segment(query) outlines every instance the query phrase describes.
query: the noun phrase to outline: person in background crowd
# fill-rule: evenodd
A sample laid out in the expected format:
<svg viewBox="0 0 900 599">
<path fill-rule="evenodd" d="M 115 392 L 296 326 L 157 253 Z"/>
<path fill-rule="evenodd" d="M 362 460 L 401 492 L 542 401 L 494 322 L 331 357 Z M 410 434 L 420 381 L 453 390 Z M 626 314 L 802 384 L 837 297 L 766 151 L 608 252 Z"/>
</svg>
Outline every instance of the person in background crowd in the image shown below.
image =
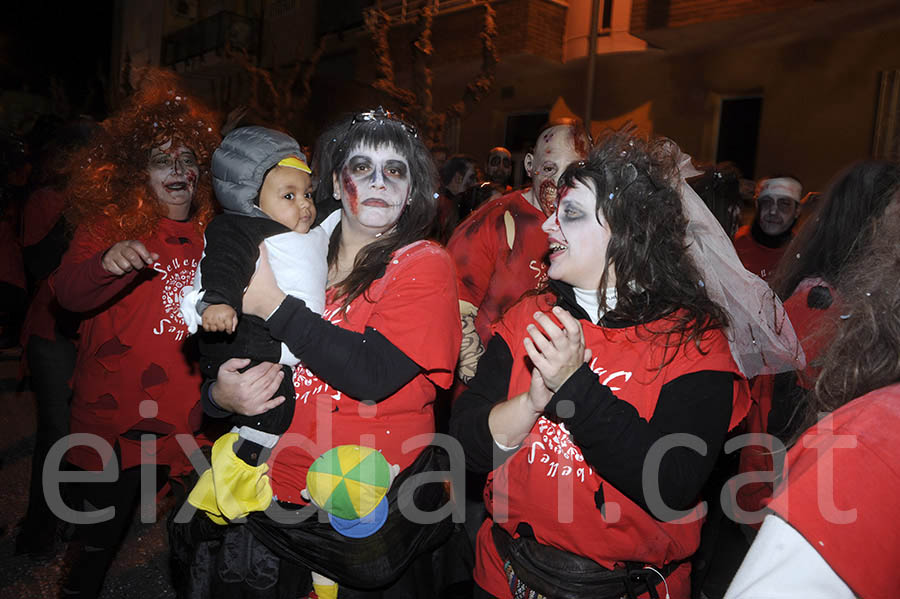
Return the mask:
<svg viewBox="0 0 900 599">
<path fill-rule="evenodd" d="M 894 523 L 900 507 L 900 475 L 895 465 L 900 445 L 900 360 L 900 253 L 900 204 L 895 193 L 881 220 L 868 229 L 873 242 L 843 269 L 838 279 L 830 281 L 842 303 L 836 337 L 823 356 L 813 392 L 802 411 L 809 428 L 788 452 L 786 474 L 768 507 L 770 511 L 726 594 L 726 599 L 750 599 L 760 597 L 794 597 L 839 599 L 892 597 L 896 592 L 896 566 L 900 551 L 900 541 Z"/>
<path fill-rule="evenodd" d="M 439 171 L 447 160 L 450 154 L 450 150 L 446 145 L 440 144 L 435 144 L 431 146 L 430 151 L 432 158 Z"/>
<path fill-rule="evenodd" d="M 490 472 L 484 500 L 492 514 L 479 531 L 475 577 L 484 597 L 561 596 L 562 589 L 600 598 L 641 595 L 646 591 L 675 599 L 690 597 L 690 557 L 697 548 L 702 518 L 684 518 L 700 507 L 699 495 L 728 433 L 742 420 L 751 402 L 747 380 L 766 363 L 784 362 L 745 349 L 764 346 L 781 335 L 758 309 L 771 299 L 773 311 L 781 311 L 765 284 L 739 267 L 737 257 L 718 254 L 719 245 L 729 251 L 731 244 L 707 209 L 681 178 L 678 148 L 666 139 L 647 141 L 617 132 L 599 143 L 586 160 L 571 164 L 561 175 L 557 205 L 542 226 L 550 249 L 549 288 L 523 298 L 500 318 L 468 390 L 456 400 L 450 430 L 464 445 L 468 466 Z M 656 443 L 675 433 L 703 439 L 703 454 L 682 446 L 668 451 L 653 476 L 658 486 L 646 486 L 642 475 Z M 719 302 L 722 287 L 739 292 L 752 309 Z M 661 507 L 679 511 L 663 516 Z"/>
<path fill-rule="evenodd" d="M 503 147 L 499 146 L 491 149 L 486 162 L 485 173 L 487 181 L 504 193 L 510 191 L 509 183 L 512 175 L 512 157 L 510 151 Z"/>
<path fill-rule="evenodd" d="M 848 167 L 833 180 L 823 198 L 788 247 L 780 264 L 770 282 L 776 293 L 785 300 L 784 306 L 805 353 L 808 366 L 801 372 L 759 377 L 754 385 L 754 403 L 748 416 L 747 433 L 769 433 L 785 442 L 798 432 L 797 414 L 806 393 L 812 389 L 819 371 L 821 355 L 833 341 L 840 315 L 846 312 L 833 287 L 848 264 L 856 263 L 871 251 L 870 247 L 882 233 L 876 225 L 900 190 L 900 165 L 883 161 L 863 161 Z M 741 471 L 772 472 L 774 457 L 780 464 L 783 454 L 773 453 L 773 447 L 767 444 L 745 447 L 741 454 Z M 746 511 L 757 512 L 771 495 L 772 482 L 744 484 L 737 492 L 738 505 Z"/>
<path fill-rule="evenodd" d="M 25 199 L 26 189 L 31 169 L 25 142 L 12 132 L 2 131 L 0 135 L 0 161 L 3 165 L 2 179 L 0 179 L 0 349 L 14 347 L 18 344 L 19 328 L 26 308 L 27 296 L 27 280 L 23 260 L 20 234 L 22 209 Z"/>
<path fill-rule="evenodd" d="M 218 116 L 181 91 L 174 74 L 153 70 L 125 107 L 102 123 L 102 130 L 89 146 L 71 156 L 66 194 L 71 204 L 66 216 L 76 228 L 74 237 L 50 283 L 61 307 L 82 315 L 71 407 L 70 433 L 88 433 L 101 439 L 91 445 L 71 443 L 65 458 L 73 471 L 113 471 L 116 479 L 99 482 L 84 478 L 71 489 L 78 510 L 114 509 L 112 519 L 79 526 L 75 537 L 81 547 L 62 587 L 62 597 L 97 597 L 140 495 L 142 472 L 150 462 L 160 492 L 169 479 L 180 479 L 194 471 L 175 435 L 196 433 L 201 425 L 200 374 L 184 341 L 188 331 L 179 311 L 182 288 L 190 284 L 203 248 L 202 231 L 213 215 L 213 198 L 208 172 L 209 159 L 219 140 Z"/>
<path fill-rule="evenodd" d="M 470 190 L 478 184 L 476 173 L 476 163 L 471 157 L 461 154 L 456 154 L 447 159 L 439 170 L 441 186 L 439 193 L 437 214 L 430 238 L 444 245 L 448 241 L 459 221 L 459 216 L 464 204 L 468 203 L 467 195 Z"/>
<path fill-rule="evenodd" d="M 800 213 L 802 193 L 802 184 L 793 176 L 772 176 L 759 180 L 755 191 L 756 213 L 753 223 L 740 229 L 735 236 L 734 245 L 739 257 L 747 269 L 765 280 L 770 278 L 792 238 L 792 229 Z"/>
<path fill-rule="evenodd" d="M 34 292 L 23 326 L 21 344 L 37 407 L 37 428 L 32 463 L 28 508 L 16 541 L 16 552 L 34 555 L 53 551 L 58 520 L 47 505 L 42 486 L 42 473 L 47 451 L 68 433 L 69 426 L 70 381 L 75 365 L 78 316 L 60 308 L 50 288 L 48 277 L 58 267 L 71 239 L 71 230 L 63 214 L 67 203 L 64 167 L 68 156 L 85 148 L 100 128 L 92 119 L 82 118 L 61 126 L 52 140 L 39 150 L 36 188 L 27 199 L 23 215 L 23 253 L 26 271 Z"/>
<path fill-rule="evenodd" d="M 557 180 L 568 165 L 586 157 L 591 145 L 590 138 L 580 122 L 572 118 L 549 122 L 539 133 L 533 152 L 525 156 L 525 169 L 532 178 L 532 186 L 524 191 L 515 191 L 487 203 L 473 213 L 455 231 L 448 244 L 448 249 L 456 265 L 463 337 L 458 374 L 463 383 L 469 381 L 473 375 L 488 339 L 491 324 L 526 291 L 536 288 L 545 278 L 546 237 L 539 227 L 544 218 L 555 210 Z"/>
<path fill-rule="evenodd" d="M 470 156 L 462 154 L 456 154 L 447 159 L 439 171 L 441 181 L 442 191 L 449 194 L 453 198 L 457 198 L 471 188 L 478 184 L 475 160 Z"/>
</svg>

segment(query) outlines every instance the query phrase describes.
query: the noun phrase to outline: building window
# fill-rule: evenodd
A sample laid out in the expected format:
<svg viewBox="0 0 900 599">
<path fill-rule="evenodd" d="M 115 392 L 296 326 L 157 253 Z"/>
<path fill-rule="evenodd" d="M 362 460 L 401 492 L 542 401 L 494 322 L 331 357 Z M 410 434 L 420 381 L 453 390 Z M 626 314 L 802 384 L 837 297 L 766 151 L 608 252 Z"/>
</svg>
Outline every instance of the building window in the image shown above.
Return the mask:
<svg viewBox="0 0 900 599">
<path fill-rule="evenodd" d="M 743 96 L 739 97 L 722 98 L 719 112 L 718 135 L 715 162 L 729 161 L 736 164 L 746 178 L 755 178 L 755 167 L 763 98 L 759 96 Z"/>
<path fill-rule="evenodd" d="M 612 21 L 612 14 L 613 0 L 603 0 L 602 6 L 601 21 L 601 31 L 608 31 L 611 29 Z"/>
</svg>

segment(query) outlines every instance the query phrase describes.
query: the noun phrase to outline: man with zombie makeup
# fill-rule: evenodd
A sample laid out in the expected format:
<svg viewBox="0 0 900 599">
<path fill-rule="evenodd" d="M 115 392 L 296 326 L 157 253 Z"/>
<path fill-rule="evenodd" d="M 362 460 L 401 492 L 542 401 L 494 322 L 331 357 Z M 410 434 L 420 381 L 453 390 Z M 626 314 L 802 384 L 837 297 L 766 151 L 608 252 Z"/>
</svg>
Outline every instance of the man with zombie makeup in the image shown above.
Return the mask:
<svg viewBox="0 0 900 599">
<path fill-rule="evenodd" d="M 512 172 L 512 159 L 510 151 L 503 147 L 498 146 L 491 149 L 485 167 L 485 173 L 487 178 L 490 183 L 498 188 L 510 191 L 509 183 Z"/>
<path fill-rule="evenodd" d="M 515 191 L 487 203 L 477 210 L 458 227 L 447 246 L 456 264 L 463 338 L 458 374 L 465 383 L 474 375 L 479 356 L 483 353 L 491 324 L 526 291 L 533 289 L 545 278 L 546 267 L 544 258 L 547 252 L 546 239 L 540 228 L 543 218 L 555 211 L 557 179 L 569 164 L 585 158 L 591 146 L 590 138 L 579 121 L 572 119 L 563 119 L 549 122 L 540 132 L 533 151 L 525 156 L 524 167 L 532 179 L 532 187 L 522 191 Z"/>
<path fill-rule="evenodd" d="M 752 225 L 741 228 L 736 235 L 734 243 L 737 253 L 746 269 L 766 280 L 774 271 L 792 237 L 792 230 L 800 212 L 802 193 L 802 184 L 793 176 L 774 176 L 761 179 L 757 186 L 755 196 L 757 211 Z"/>
<path fill-rule="evenodd" d="M 160 491 L 169 480 L 178 481 L 192 472 L 192 465 L 175 436 L 196 434 L 203 420 L 199 396 L 201 377 L 183 344 L 188 330 L 179 312 L 180 294 L 192 279 L 203 248 L 202 231 L 213 214 L 212 191 L 205 167 L 219 139 L 217 116 L 177 90 L 173 74 L 152 71 L 127 106 L 104 122 L 95 143 L 70 157 L 71 180 L 65 192 L 72 202 L 66 218 L 77 227 L 72 242 L 49 282 L 62 308 L 83 315 L 73 381 L 70 432 L 90 435 L 93 443 L 72 439 L 65 457 L 71 470 L 108 473 L 100 482 L 83 472 L 71 489 L 71 509 L 94 515 L 94 523 L 79 523 L 75 536 L 81 548 L 61 591 L 63 597 L 97 597 L 143 488 L 142 478 L 148 467 Z M 98 522 L 95 510 L 111 511 L 113 516 Z"/>
</svg>

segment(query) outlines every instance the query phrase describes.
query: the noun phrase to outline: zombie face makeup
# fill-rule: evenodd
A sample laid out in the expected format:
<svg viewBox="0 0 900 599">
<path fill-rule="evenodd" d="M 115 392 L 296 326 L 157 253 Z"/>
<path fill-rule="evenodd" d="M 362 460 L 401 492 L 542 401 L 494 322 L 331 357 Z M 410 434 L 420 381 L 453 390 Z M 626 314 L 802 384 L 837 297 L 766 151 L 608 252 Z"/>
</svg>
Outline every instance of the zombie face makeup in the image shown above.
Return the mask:
<svg viewBox="0 0 900 599">
<path fill-rule="evenodd" d="M 593 186 L 576 182 L 572 188 L 561 188 L 558 210 L 551 214 L 542 227 L 548 236 L 550 266 L 547 273 L 549 277 L 583 289 L 598 289 L 602 277 L 611 235 L 609 226 L 601 211 L 596 206 L 596 197 Z M 612 287 L 615 283 L 615 274 L 611 264 L 607 284 Z"/>
<path fill-rule="evenodd" d="M 765 195 L 757 198 L 758 216 L 760 226 L 767 235 L 774 236 L 780 235 L 792 227 L 799 213 L 799 202 L 788 196 Z"/>
<path fill-rule="evenodd" d="M 791 228 L 799 215 L 799 211 L 802 187 L 798 181 L 790 177 L 775 177 L 761 180 L 757 189 L 757 216 L 760 226 L 764 233 L 771 236 L 781 235 Z"/>
<path fill-rule="evenodd" d="M 556 210 L 557 193 L 556 186 L 559 177 L 570 163 L 580 160 L 584 158 L 577 150 L 574 143 L 571 126 L 567 125 L 561 125 L 547 129 L 541 134 L 536 144 L 534 154 L 528 154 L 525 158 L 525 166 L 532 178 L 532 192 L 542 211 L 548 216 Z"/>
<path fill-rule="evenodd" d="M 382 233 L 392 228 L 397 222 L 411 195 L 410 167 L 407 160 L 390 145 L 382 145 L 375 147 L 360 145 L 348 152 L 348 158 L 340 172 L 334 174 L 334 188 L 337 192 L 342 203 L 345 220 L 349 225 L 375 234 Z"/>
<path fill-rule="evenodd" d="M 192 200 L 196 190 L 199 173 L 199 167 L 194 151 L 181 144 L 174 146 L 171 141 L 151 150 L 147 169 L 150 187 L 158 200 L 167 206 L 169 219 L 182 220 L 188 217 Z"/>
<path fill-rule="evenodd" d="M 280 166 L 276 166 L 265 177 L 259 196 L 259 208 L 273 219 L 297 233 L 307 233 L 315 219 L 316 211 L 312 196 L 310 175 L 295 168 Z"/>
<path fill-rule="evenodd" d="M 491 183 L 505 185 L 509 180 L 512 170 L 511 155 L 509 151 L 504 148 L 499 147 L 491 150 L 488 159 L 485 172 L 488 179 Z"/>
</svg>

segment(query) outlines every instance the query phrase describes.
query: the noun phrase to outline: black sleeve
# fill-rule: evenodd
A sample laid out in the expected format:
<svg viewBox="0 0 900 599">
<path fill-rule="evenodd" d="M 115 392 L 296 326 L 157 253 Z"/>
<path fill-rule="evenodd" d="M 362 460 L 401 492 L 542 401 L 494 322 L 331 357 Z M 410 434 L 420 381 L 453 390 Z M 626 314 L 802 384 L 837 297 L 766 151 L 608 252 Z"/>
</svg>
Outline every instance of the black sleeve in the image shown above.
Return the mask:
<svg viewBox="0 0 900 599">
<path fill-rule="evenodd" d="M 694 505 L 718 457 L 727 432 L 731 415 L 734 374 L 720 371 L 702 371 L 684 375 L 665 384 L 662 388 L 653 414 L 649 421 L 642 419 L 632 405 L 616 397 L 585 364 L 570 377 L 557 392 L 547 407 L 546 413 L 557 415 L 564 423 L 581 449 L 587 463 L 617 489 L 650 513 L 645 496 L 642 475 L 646 457 L 652 445 L 667 435 L 677 433 L 696 436 L 706 444 L 706 455 L 701 455 L 689 447 L 677 446 L 666 452 L 660 464 L 658 481 L 660 496 L 670 510 L 684 510 Z"/>
<path fill-rule="evenodd" d="M 800 428 L 803 423 L 806 389 L 799 385 L 796 372 L 791 371 L 774 375 L 771 409 L 769 413 L 766 432 L 776 437 L 783 442 L 787 442 L 797 433 L 801 432 Z"/>
<path fill-rule="evenodd" d="M 218 216 L 211 221 L 205 232 L 204 256 L 200 263 L 201 281 L 201 288 L 204 292 L 203 304 L 227 304 L 237 312 L 241 312 L 243 294 L 255 270 L 255 265 L 259 255 L 259 244 L 269 235 L 280 231 L 279 227 L 286 230 L 282 225 L 266 219 L 223 214 Z"/>
<path fill-rule="evenodd" d="M 356 400 L 378 402 L 388 398 L 419 374 L 420 367 L 379 332 L 369 327 L 362 333 L 346 330 L 332 324 L 307 308 L 303 301 L 288 295 L 280 306 L 266 322 L 272 336 L 286 344 L 293 354 L 301 360 L 305 366 L 325 382 Z"/>
<path fill-rule="evenodd" d="M 488 419 L 491 410 L 496 404 L 506 400 L 508 392 L 513 360 L 509 347 L 501 336 L 495 334 L 490 340 L 484 353 L 479 360 L 476 374 L 470 382 L 469 387 L 454 401 L 450 422 L 450 434 L 458 440 L 464 448 L 467 468 L 475 472 L 488 473 L 516 452 L 514 451 L 504 452 L 494 441 L 489 428 Z"/>
<path fill-rule="evenodd" d="M 206 379 L 201 386 L 201 404 L 206 415 L 212 418 L 219 419 L 228 417 L 232 415 L 232 413 L 219 407 L 211 397 L 211 386 L 215 383 L 215 379 Z"/>
</svg>

